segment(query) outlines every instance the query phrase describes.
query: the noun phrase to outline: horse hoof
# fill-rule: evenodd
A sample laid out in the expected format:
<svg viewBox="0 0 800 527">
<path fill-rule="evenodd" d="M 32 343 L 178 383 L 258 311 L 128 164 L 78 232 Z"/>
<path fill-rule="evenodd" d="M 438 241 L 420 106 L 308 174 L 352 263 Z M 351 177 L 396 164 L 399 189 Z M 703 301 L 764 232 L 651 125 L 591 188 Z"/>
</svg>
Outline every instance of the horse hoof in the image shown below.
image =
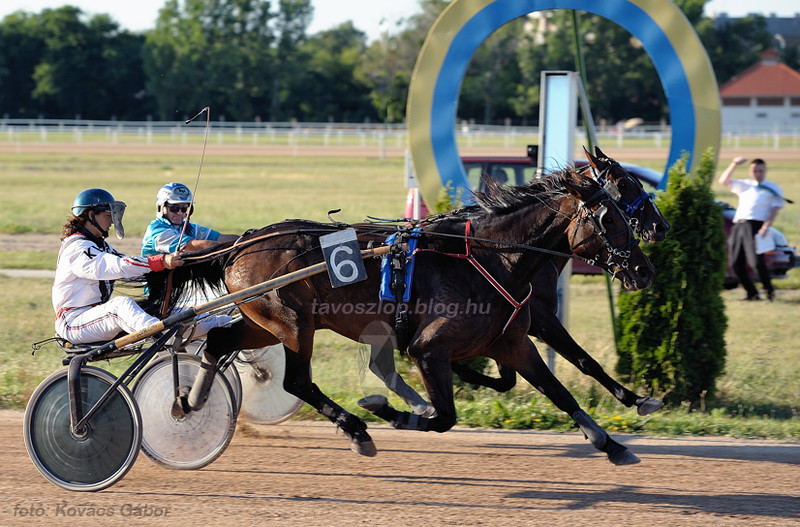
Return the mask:
<svg viewBox="0 0 800 527">
<path fill-rule="evenodd" d="M 368 457 L 375 457 L 377 454 L 377 450 L 372 440 L 364 441 L 359 441 L 354 438 L 351 442 L 351 450 L 356 453 Z"/>
<path fill-rule="evenodd" d="M 368 411 L 373 414 L 382 409 L 388 406 L 388 400 L 384 395 L 370 395 L 359 400 L 357 404 L 362 408 Z"/>
<path fill-rule="evenodd" d="M 658 400 L 652 399 L 647 397 L 641 399 L 636 402 L 638 415 L 643 416 L 649 415 L 664 406 L 664 403 Z"/>
<path fill-rule="evenodd" d="M 410 407 L 413 413 L 421 417 L 427 418 L 431 418 L 436 417 L 437 413 L 434 406 L 430 404 L 411 404 Z"/>
<path fill-rule="evenodd" d="M 358 454 L 369 457 L 373 457 L 377 455 L 377 450 L 370 436 L 365 429 L 357 430 L 351 437 L 351 449 Z"/>
<path fill-rule="evenodd" d="M 603 450 L 607 453 L 608 460 L 615 465 L 619 466 L 626 465 L 630 465 L 640 463 L 640 459 L 627 448 L 610 437 L 609 436 L 606 446 Z"/>
<path fill-rule="evenodd" d="M 636 455 L 626 448 L 625 449 L 612 453 L 608 453 L 608 460 L 616 466 L 631 465 L 640 463 L 641 461 Z"/>
</svg>

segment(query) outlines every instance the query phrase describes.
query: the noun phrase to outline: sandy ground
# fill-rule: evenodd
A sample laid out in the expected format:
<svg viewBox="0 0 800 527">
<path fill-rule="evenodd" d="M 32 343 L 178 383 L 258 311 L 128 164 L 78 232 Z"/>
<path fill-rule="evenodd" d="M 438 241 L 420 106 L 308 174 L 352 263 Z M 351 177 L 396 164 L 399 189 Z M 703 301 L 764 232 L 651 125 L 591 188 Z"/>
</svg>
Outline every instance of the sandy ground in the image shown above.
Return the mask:
<svg viewBox="0 0 800 527">
<path fill-rule="evenodd" d="M 97 493 L 68 492 L 42 478 L 27 456 L 22 436 L 22 411 L 0 411 L 0 440 L 5 446 L 1 454 L 0 525 L 72 525 L 88 521 L 79 515 L 106 511 L 100 525 L 137 525 L 156 521 L 190 525 L 208 521 L 281 526 L 348 525 L 649 525 L 749 525 L 797 525 L 800 519 L 800 444 L 708 438 L 670 439 L 616 436 L 642 459 L 642 464 L 615 468 L 578 433 L 559 434 L 531 431 L 490 431 L 457 429 L 441 434 L 400 431 L 379 425 L 369 427 L 379 451 L 375 458 L 364 458 L 350 451 L 347 439 L 326 422 L 291 421 L 271 426 L 241 424 L 226 452 L 207 468 L 194 471 L 168 470 L 140 455 L 130 472 L 114 486 Z"/>
</svg>

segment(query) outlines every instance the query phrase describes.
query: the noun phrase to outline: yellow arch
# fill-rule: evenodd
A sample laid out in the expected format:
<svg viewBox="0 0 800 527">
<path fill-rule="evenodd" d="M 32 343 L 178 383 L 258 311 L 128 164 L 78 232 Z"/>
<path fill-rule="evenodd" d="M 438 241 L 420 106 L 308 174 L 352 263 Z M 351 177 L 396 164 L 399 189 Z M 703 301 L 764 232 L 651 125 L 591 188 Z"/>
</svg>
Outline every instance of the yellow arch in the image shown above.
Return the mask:
<svg viewBox="0 0 800 527">
<path fill-rule="evenodd" d="M 699 160 L 699 153 L 710 147 L 717 153 L 720 139 L 720 107 L 717 83 L 705 50 L 691 25 L 676 5 L 670 0 L 506 0 L 454 0 L 435 22 L 422 47 L 411 79 L 407 115 L 409 142 L 414 169 L 423 197 L 429 202 L 435 200 L 445 182 L 452 182 L 454 186 L 466 186 L 466 176 L 461 165 L 455 141 L 455 112 L 460 84 L 470 58 L 479 44 L 494 31 L 514 18 L 536 11 L 552 9 L 575 9 L 597 14 L 619 24 L 639 39 L 655 64 L 661 78 L 670 107 L 672 126 L 672 144 L 661 185 L 665 187 L 668 168 L 685 152 L 690 155 L 690 170 Z"/>
</svg>

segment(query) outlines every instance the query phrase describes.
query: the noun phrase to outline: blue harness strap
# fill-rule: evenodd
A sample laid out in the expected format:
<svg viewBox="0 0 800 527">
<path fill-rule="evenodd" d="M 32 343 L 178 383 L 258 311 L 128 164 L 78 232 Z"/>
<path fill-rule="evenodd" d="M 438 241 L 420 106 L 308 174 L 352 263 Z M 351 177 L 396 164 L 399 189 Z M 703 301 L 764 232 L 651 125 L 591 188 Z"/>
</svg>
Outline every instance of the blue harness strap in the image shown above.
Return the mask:
<svg viewBox="0 0 800 527">
<path fill-rule="evenodd" d="M 414 254 L 418 244 L 420 228 L 416 227 L 412 231 L 408 239 L 408 248 L 405 254 L 406 261 L 404 281 L 405 285 L 402 302 L 406 303 L 410 301 L 411 289 L 415 261 Z M 392 264 L 390 255 L 383 255 L 381 263 L 381 276 L 379 296 L 380 301 L 396 302 L 397 300 L 392 289 Z M 394 233 L 386 239 L 385 244 L 390 245 L 394 243 L 397 237 L 398 233 Z"/>
</svg>

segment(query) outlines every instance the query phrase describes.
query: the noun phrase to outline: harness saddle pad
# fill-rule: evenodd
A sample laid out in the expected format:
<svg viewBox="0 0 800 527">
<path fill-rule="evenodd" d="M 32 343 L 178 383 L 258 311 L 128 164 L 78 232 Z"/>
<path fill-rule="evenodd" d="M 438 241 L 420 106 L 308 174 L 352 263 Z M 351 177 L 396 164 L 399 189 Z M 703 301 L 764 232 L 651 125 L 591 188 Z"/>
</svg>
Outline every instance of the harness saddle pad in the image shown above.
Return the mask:
<svg viewBox="0 0 800 527">
<path fill-rule="evenodd" d="M 409 302 L 410 298 L 415 260 L 414 255 L 418 243 L 419 229 L 415 229 L 408 241 L 408 249 L 405 253 L 406 261 L 404 281 L 405 285 L 402 301 L 404 303 Z M 392 265 L 391 256 L 387 255 L 382 257 L 381 266 L 381 278 L 379 296 L 380 301 L 386 301 L 393 302 L 397 301 L 391 287 L 392 279 Z M 389 236 L 386 240 L 385 245 L 391 245 L 395 240 L 397 235 L 396 233 Z"/>
</svg>

